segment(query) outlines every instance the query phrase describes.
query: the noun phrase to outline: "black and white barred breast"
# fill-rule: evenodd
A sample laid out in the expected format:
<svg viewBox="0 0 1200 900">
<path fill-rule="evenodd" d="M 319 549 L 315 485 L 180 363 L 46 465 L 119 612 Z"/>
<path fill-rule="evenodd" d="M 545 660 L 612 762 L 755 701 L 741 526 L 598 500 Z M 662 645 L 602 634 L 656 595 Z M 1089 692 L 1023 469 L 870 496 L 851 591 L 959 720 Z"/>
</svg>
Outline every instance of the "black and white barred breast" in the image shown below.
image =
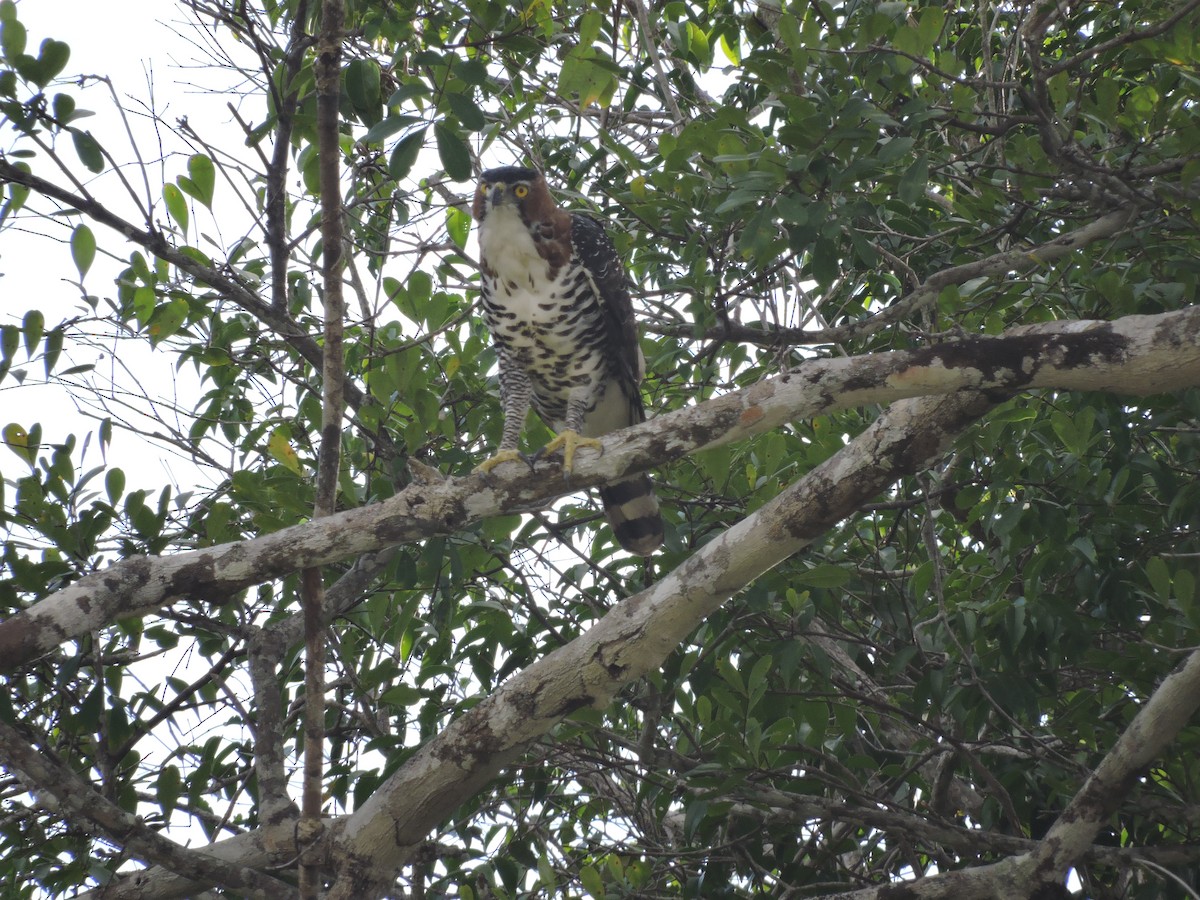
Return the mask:
<svg viewBox="0 0 1200 900">
<path fill-rule="evenodd" d="M 499 350 L 501 367 L 515 366 L 525 372 L 531 383 L 533 408 L 555 430 L 563 428 L 568 399 L 584 394 L 589 412 L 603 396 L 605 384 L 620 379 L 613 362 L 620 350 L 609 345 L 611 339 L 597 285 L 578 253 L 572 252 L 566 264 L 556 267 L 537 252 L 538 236 L 514 216 L 514 223 L 505 223 L 498 240 L 485 250 L 488 267 L 483 274 L 482 301 L 484 320 Z M 573 239 L 590 226 L 598 228 L 590 218 L 577 214 L 572 217 Z"/>
</svg>

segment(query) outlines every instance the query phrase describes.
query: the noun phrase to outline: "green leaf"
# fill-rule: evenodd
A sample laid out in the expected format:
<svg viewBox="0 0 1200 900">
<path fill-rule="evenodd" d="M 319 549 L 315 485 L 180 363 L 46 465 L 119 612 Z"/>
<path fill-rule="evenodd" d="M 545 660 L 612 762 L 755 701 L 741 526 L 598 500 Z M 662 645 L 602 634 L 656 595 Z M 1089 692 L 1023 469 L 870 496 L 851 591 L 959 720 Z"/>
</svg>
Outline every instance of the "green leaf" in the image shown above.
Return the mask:
<svg viewBox="0 0 1200 900">
<path fill-rule="evenodd" d="M 587 894 L 596 900 L 604 900 L 607 896 L 603 880 L 598 870 L 593 865 L 583 865 L 579 872 L 580 882 Z"/>
<path fill-rule="evenodd" d="M 537 865 L 539 876 L 540 885 L 549 892 L 553 894 L 558 882 L 557 877 L 552 864 L 548 856 L 544 853 L 539 855 Z"/>
<path fill-rule="evenodd" d="M 472 168 L 470 151 L 465 141 L 446 122 L 442 121 L 435 124 L 435 136 L 438 153 L 443 167 L 450 178 L 455 181 L 466 181 L 472 177 Z"/>
<path fill-rule="evenodd" d="M 73 142 L 76 152 L 84 166 L 93 173 L 100 173 L 104 168 L 104 159 L 101 146 L 89 132 L 70 127 Z"/>
<path fill-rule="evenodd" d="M 1084 408 L 1070 414 L 1062 410 L 1054 410 L 1051 416 L 1051 425 L 1055 433 L 1069 452 L 1077 456 L 1084 455 L 1091 443 L 1095 418 L 1095 411 L 1085 406 Z"/>
<path fill-rule="evenodd" d="M 480 131 L 486 126 L 486 119 L 484 113 L 476 104 L 471 97 L 463 93 L 448 93 L 445 98 L 452 112 L 462 126 L 469 131 Z"/>
<path fill-rule="evenodd" d="M 141 286 L 135 289 L 132 299 L 132 314 L 140 327 L 145 327 L 155 311 L 156 294 L 153 288 L 148 286 Z"/>
<path fill-rule="evenodd" d="M 423 127 L 405 136 L 397 142 L 390 156 L 388 167 L 389 174 L 393 180 L 400 181 L 408 175 L 416 161 L 422 148 L 427 127 Z"/>
<path fill-rule="evenodd" d="M 766 654 L 757 661 L 752 668 L 746 685 L 748 694 L 747 710 L 753 710 L 765 694 L 770 682 L 770 674 L 774 665 L 774 660 L 770 654 Z"/>
<path fill-rule="evenodd" d="M 38 55 L 39 74 L 36 80 L 39 87 L 43 88 L 63 71 L 70 57 L 70 47 L 65 43 L 51 39 L 47 39 L 42 42 Z"/>
<path fill-rule="evenodd" d="M 156 797 L 165 817 L 168 816 L 175 808 L 182 791 L 183 780 L 178 767 L 172 764 L 167 764 L 160 770 L 156 785 Z"/>
<path fill-rule="evenodd" d="M 79 273 L 81 280 L 85 277 L 94 261 L 96 252 L 96 239 L 90 228 L 85 224 L 80 224 L 73 231 L 70 244 L 73 260 Z"/>
<path fill-rule="evenodd" d="M 684 834 L 689 841 L 695 837 L 696 830 L 703 821 L 707 814 L 709 804 L 707 800 L 697 798 L 688 802 L 685 813 L 684 826 Z"/>
<path fill-rule="evenodd" d="M 64 333 L 61 327 L 47 332 L 44 344 L 43 355 L 44 370 L 47 378 L 51 375 L 61 353 L 64 340 Z"/>
<path fill-rule="evenodd" d="M 20 343 L 22 329 L 17 326 L 7 324 L 0 327 L 0 356 L 5 362 L 9 362 L 13 357 Z"/>
<path fill-rule="evenodd" d="M 181 190 L 175 184 L 165 183 L 162 190 L 163 198 L 169 215 L 184 235 L 187 231 L 189 220 L 187 202 Z"/>
<path fill-rule="evenodd" d="M 1162 603 L 1167 603 L 1171 596 L 1171 575 L 1166 562 L 1159 555 L 1148 559 L 1145 568 L 1146 574 L 1157 599 Z"/>
<path fill-rule="evenodd" d="M 918 22 L 917 30 L 918 42 L 921 55 L 927 55 L 932 51 L 944 25 L 945 13 L 941 7 L 931 6 L 921 11 Z"/>
<path fill-rule="evenodd" d="M 23 207 L 31 192 L 28 186 L 13 181 L 8 184 L 8 200 L 0 211 L 0 224 L 8 216 L 16 213 Z M 16 163 L 16 167 L 27 174 L 31 168 L 24 161 Z"/>
<path fill-rule="evenodd" d="M 29 434 L 25 428 L 17 423 L 11 423 L 6 425 L 0 433 L 6 446 L 32 467 L 36 463 L 36 447 L 32 446 Z"/>
<path fill-rule="evenodd" d="M 843 586 L 850 580 L 850 572 L 843 567 L 825 564 L 809 569 L 798 570 L 793 575 L 792 582 L 799 584 L 821 588 L 835 588 Z"/>
<path fill-rule="evenodd" d="M 381 695 L 380 702 L 384 705 L 404 708 L 409 707 L 421 701 L 425 696 L 423 692 L 414 687 L 406 685 L 397 685 L 390 688 Z"/>
<path fill-rule="evenodd" d="M 713 61 L 713 54 L 707 31 L 694 22 L 688 20 L 686 29 L 690 53 L 705 67 L 711 66 Z"/>
<path fill-rule="evenodd" d="M 188 177 L 181 176 L 176 180 L 181 189 L 206 207 L 211 208 L 215 189 L 215 167 L 210 157 L 202 154 L 195 154 L 188 160 Z"/>
<path fill-rule="evenodd" d="M 126 482 L 125 476 L 123 472 L 120 468 L 114 468 L 108 470 L 105 476 L 105 487 L 106 495 L 110 504 L 115 506 L 123 495 Z"/>
<path fill-rule="evenodd" d="M 148 332 L 152 346 L 176 334 L 185 322 L 189 309 L 187 301 L 180 298 L 171 300 L 157 308 L 149 321 Z"/>
<path fill-rule="evenodd" d="M 31 357 L 42 339 L 44 328 L 44 314 L 38 310 L 31 310 L 24 315 L 22 322 L 22 330 L 27 357 Z"/>
<path fill-rule="evenodd" d="M 923 198 L 929 182 L 929 163 L 927 158 L 922 154 L 909 166 L 901 177 L 897 190 L 897 196 L 900 201 L 906 204 L 915 204 L 917 200 Z"/>
<path fill-rule="evenodd" d="M 65 125 L 75 118 L 75 114 L 76 104 L 75 100 L 71 95 L 59 93 L 54 96 L 52 103 L 52 113 L 54 117 L 60 125 Z"/>
<path fill-rule="evenodd" d="M 789 50 L 794 52 L 804 49 L 805 41 L 800 28 L 800 24 L 794 14 L 785 11 L 780 17 L 777 26 L 780 37 Z"/>
<path fill-rule="evenodd" d="M 721 33 L 719 41 L 719 45 L 726 59 L 735 66 L 741 66 L 741 61 L 740 54 L 736 42 L 731 43 L 725 33 Z"/>
<path fill-rule="evenodd" d="M 368 143 L 378 143 L 409 126 L 421 122 L 421 118 L 411 115 L 391 115 L 384 118 L 369 129 L 362 139 Z"/>
<path fill-rule="evenodd" d="M 12 65 L 25 51 L 27 40 L 27 33 L 25 27 L 18 21 L 14 19 L 5 19 L 0 25 L 0 49 Z"/>
<path fill-rule="evenodd" d="M 757 204 L 762 198 L 762 192 L 754 189 L 737 188 L 730 192 L 719 205 L 715 212 L 720 215 L 749 204 Z"/>
<path fill-rule="evenodd" d="M 290 428 L 286 426 L 278 426 L 271 434 L 268 440 L 267 447 L 268 454 L 287 469 L 298 475 L 304 476 L 305 468 L 292 444 Z"/>
<path fill-rule="evenodd" d="M 309 144 L 302 149 L 297 159 L 297 167 L 300 172 L 306 190 L 313 196 L 320 196 L 320 162 L 315 144 Z"/>
<path fill-rule="evenodd" d="M 1196 579 L 1191 571 L 1182 568 L 1173 576 L 1173 592 L 1181 607 L 1191 618 L 1194 611 Z"/>
<path fill-rule="evenodd" d="M 351 61 L 346 67 L 343 74 L 344 87 L 352 105 L 366 123 L 373 124 L 379 120 L 382 100 L 381 93 L 381 71 L 378 63 L 371 59 L 358 58 Z"/>
<path fill-rule="evenodd" d="M 580 19 L 578 29 L 578 40 L 580 45 L 588 47 L 595 43 L 599 36 L 601 27 L 603 23 L 603 16 L 598 8 L 591 8 Z"/>
<path fill-rule="evenodd" d="M 449 206 L 446 211 L 447 229 L 452 241 L 460 250 L 466 247 L 472 221 L 472 217 L 464 208 L 456 206 Z"/>
<path fill-rule="evenodd" d="M 573 53 L 563 61 L 558 80 L 558 92 L 565 96 L 578 96 L 580 104 L 585 107 L 595 103 L 602 107 L 607 106 L 617 86 L 617 76 L 604 64 L 607 60 L 592 52 Z"/>
</svg>

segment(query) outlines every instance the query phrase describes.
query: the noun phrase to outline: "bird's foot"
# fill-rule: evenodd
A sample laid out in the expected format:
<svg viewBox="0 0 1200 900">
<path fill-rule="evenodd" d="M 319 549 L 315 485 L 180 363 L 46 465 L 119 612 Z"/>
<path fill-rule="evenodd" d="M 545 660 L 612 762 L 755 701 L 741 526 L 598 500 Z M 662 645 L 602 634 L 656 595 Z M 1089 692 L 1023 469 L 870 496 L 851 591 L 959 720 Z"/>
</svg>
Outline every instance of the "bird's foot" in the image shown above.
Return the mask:
<svg viewBox="0 0 1200 900">
<path fill-rule="evenodd" d="M 483 461 L 474 469 L 474 473 L 486 474 L 500 464 L 511 461 L 523 461 L 533 469 L 533 462 L 529 457 L 514 449 L 503 449 L 498 451 L 491 457 Z"/>
<path fill-rule="evenodd" d="M 602 453 L 603 445 L 599 439 L 583 437 L 572 429 L 566 429 L 558 434 L 548 443 L 534 454 L 534 460 L 562 450 L 564 478 L 568 478 L 573 471 L 575 453 L 581 447 L 590 447 Z"/>
</svg>

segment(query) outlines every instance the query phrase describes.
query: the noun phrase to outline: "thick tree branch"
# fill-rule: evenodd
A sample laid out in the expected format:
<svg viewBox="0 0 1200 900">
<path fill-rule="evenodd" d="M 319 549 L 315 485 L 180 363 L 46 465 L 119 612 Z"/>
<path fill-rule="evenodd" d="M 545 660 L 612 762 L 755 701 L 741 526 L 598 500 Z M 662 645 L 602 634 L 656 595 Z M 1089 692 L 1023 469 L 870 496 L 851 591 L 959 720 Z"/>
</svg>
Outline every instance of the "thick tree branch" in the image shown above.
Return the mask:
<svg viewBox="0 0 1200 900">
<path fill-rule="evenodd" d="M 1041 886 L 1062 884 L 1069 870 L 1093 851 L 1092 841 L 1103 824 L 1120 803 L 1144 768 L 1157 758 L 1200 707 L 1200 651 L 1193 652 L 1182 666 L 1159 686 L 1038 845 L 1024 855 L 1011 857 L 995 864 L 934 875 L 901 886 L 883 885 L 834 895 L 841 900 L 891 900 L 899 895 L 914 900 L 1009 900 L 1014 897 L 1029 897 Z"/>
<path fill-rule="evenodd" d="M 188 851 L 198 856 L 241 867 L 257 869 L 279 869 L 293 864 L 299 852 L 294 823 L 286 822 L 267 826 Z M 96 889 L 77 895 L 73 900 L 169 900 L 195 897 L 214 883 L 211 879 L 193 880 L 159 866 L 121 877 Z M 327 840 L 341 828 L 341 821 L 333 821 L 326 831 Z M 274 900 L 275 894 L 268 894 L 268 900 Z"/>
<path fill-rule="evenodd" d="M 900 475 L 922 468 L 990 404 L 977 394 L 963 393 L 945 398 L 900 402 L 845 448 L 771 502 L 708 545 L 656 585 L 618 605 L 586 634 L 529 667 L 419 750 L 360 810 L 346 820 L 340 846 L 348 862 L 331 896 L 356 897 L 378 894 L 434 825 L 537 738 L 577 708 L 608 703 L 618 689 L 656 667 L 700 620 L 745 584 L 802 547 Z M 1046 873 L 1045 861 L 1076 863 L 1090 852 L 1094 829 L 1119 798 L 1112 795 L 1164 747 L 1200 703 L 1200 653 L 1179 674 L 1166 681 L 1064 815 L 1062 833 L 1071 840 L 993 865 L 931 877 L 904 887 L 915 897 L 1011 897 L 1013 888 L 1052 882 L 1059 873 Z M 883 887 L 843 895 L 856 898 L 883 897 Z M 962 839 L 956 830 L 931 836 Z M 873 820 L 876 828 L 895 823 Z M 1067 826 L 1087 820 L 1082 829 Z"/>
<path fill-rule="evenodd" d="M 254 717 L 247 722 L 253 736 L 254 767 L 258 785 L 261 821 L 270 824 L 295 820 L 299 811 L 289 795 L 285 761 L 284 730 L 282 726 L 283 703 L 278 669 L 286 648 L 268 638 L 266 629 L 255 628 L 247 640 L 247 668 L 254 694 Z"/>
<path fill-rule="evenodd" d="M 802 548 L 900 476 L 917 471 L 935 459 L 962 429 L 987 411 L 992 404 L 976 392 L 898 402 L 851 443 L 750 516 L 734 525 L 652 586 L 617 605 L 586 633 L 523 670 L 418 750 L 346 823 L 336 857 L 345 861 L 328 896 L 333 900 L 380 896 L 433 827 L 493 777 L 531 742 L 578 709 L 606 706 L 620 688 L 656 668 L 699 623 L 737 591 Z"/>
<path fill-rule="evenodd" d="M 558 463 L 542 463 L 533 472 L 521 465 L 506 466 L 488 476 L 472 475 L 435 484 L 414 484 L 386 501 L 253 539 L 164 557 L 128 559 L 81 579 L 0 624 L 0 667 L 7 670 L 24 665 L 61 644 L 126 615 L 146 614 L 184 595 L 220 605 L 246 587 L 311 566 L 323 565 L 396 544 L 454 532 L 499 513 L 541 508 L 559 496 L 645 470 L 703 448 L 719 446 L 827 411 L 971 389 L 1010 392 L 1040 388 L 1107 391 L 1146 395 L 1200 384 L 1200 306 L 1154 316 L 1130 316 L 1111 322 L 1058 322 L 1015 329 L 1000 337 L 948 343 L 920 350 L 811 361 L 787 374 L 605 437 L 603 456 L 582 455 L 568 485 L 558 478 Z"/>
<path fill-rule="evenodd" d="M 1068 870 L 1087 849 L 1106 820 L 1113 813 L 1138 777 L 1187 723 L 1200 707 L 1200 651 L 1194 651 L 1178 669 L 1164 680 L 1061 814 L 1030 859 L 1036 880 L 1062 881 Z"/>
</svg>

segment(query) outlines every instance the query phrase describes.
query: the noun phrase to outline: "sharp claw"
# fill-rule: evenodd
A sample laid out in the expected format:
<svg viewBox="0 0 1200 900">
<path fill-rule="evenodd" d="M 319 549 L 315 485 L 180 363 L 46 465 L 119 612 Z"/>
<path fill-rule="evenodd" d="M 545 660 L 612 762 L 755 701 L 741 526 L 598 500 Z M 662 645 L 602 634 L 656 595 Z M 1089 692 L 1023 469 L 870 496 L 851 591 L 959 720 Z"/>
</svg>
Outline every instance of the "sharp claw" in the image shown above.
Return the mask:
<svg viewBox="0 0 1200 900">
<path fill-rule="evenodd" d="M 525 459 L 524 455 L 515 450 L 500 450 L 491 457 L 483 461 L 475 468 L 474 472 L 487 476 L 493 468 L 505 462 L 520 459 Z"/>
<path fill-rule="evenodd" d="M 603 447 L 599 439 L 580 436 L 575 430 L 566 429 L 538 451 L 536 457 L 547 455 L 562 450 L 564 478 L 568 479 L 573 470 L 575 455 L 579 447 L 584 446 L 603 451 Z"/>
</svg>

